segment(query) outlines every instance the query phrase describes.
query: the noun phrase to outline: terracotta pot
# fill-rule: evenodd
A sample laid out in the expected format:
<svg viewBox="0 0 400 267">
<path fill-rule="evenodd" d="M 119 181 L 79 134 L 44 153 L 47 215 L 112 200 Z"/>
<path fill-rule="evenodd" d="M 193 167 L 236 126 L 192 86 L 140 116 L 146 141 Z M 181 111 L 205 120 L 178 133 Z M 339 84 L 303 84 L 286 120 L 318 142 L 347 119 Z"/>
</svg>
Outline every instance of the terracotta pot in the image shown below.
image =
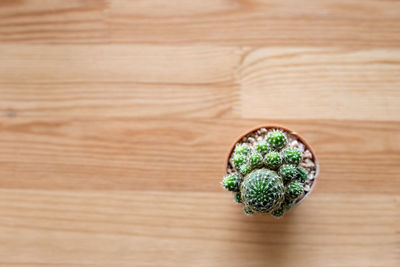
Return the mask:
<svg viewBox="0 0 400 267">
<path fill-rule="evenodd" d="M 229 161 L 234 151 L 234 149 L 237 143 L 241 142 L 243 138 L 244 137 L 262 128 L 264 128 L 268 130 L 273 129 L 279 129 L 283 130 L 283 131 L 293 135 L 300 141 L 305 145 L 306 149 L 308 149 L 311 153 L 313 157 L 313 161 L 315 164 L 315 176 L 311 183 L 310 190 L 306 193 L 304 194 L 302 198 L 297 200 L 294 205 L 295 206 L 297 205 L 305 199 L 312 191 L 315 186 L 319 173 L 319 165 L 318 160 L 314 151 L 310 145 L 309 145 L 305 139 L 296 132 L 289 129 L 285 127 L 277 125 L 261 125 L 250 130 L 241 135 L 232 145 L 226 157 L 226 164 L 225 169 L 226 173 L 228 173 L 228 169 L 231 165 Z"/>
</svg>

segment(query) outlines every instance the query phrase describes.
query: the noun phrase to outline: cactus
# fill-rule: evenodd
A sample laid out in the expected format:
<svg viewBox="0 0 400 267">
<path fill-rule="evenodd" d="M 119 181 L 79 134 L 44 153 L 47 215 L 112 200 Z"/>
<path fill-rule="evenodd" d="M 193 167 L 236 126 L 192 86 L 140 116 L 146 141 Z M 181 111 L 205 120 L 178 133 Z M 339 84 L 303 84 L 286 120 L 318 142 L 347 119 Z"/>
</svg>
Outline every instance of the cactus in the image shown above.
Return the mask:
<svg viewBox="0 0 400 267">
<path fill-rule="evenodd" d="M 285 198 L 290 199 L 295 199 L 301 195 L 303 191 L 303 187 L 301 183 L 297 181 L 294 181 L 286 185 L 285 192 Z"/>
<path fill-rule="evenodd" d="M 284 187 L 281 178 L 273 171 L 265 169 L 259 169 L 250 173 L 245 179 L 241 185 L 242 200 L 245 205 L 246 206 L 253 211 L 256 211 L 264 213 L 269 212 L 275 209 L 280 206 L 283 201 L 284 197 Z"/>
<path fill-rule="evenodd" d="M 241 154 L 237 154 L 235 153 L 233 158 L 233 162 L 236 168 L 240 168 L 240 166 L 246 163 L 247 163 L 247 159 L 246 155 Z"/>
<path fill-rule="evenodd" d="M 285 210 L 282 206 L 277 209 L 271 212 L 271 215 L 278 218 L 284 215 Z"/>
<path fill-rule="evenodd" d="M 275 150 L 280 150 L 284 147 L 285 147 L 287 143 L 287 139 L 285 135 L 282 131 L 278 130 L 274 130 L 268 134 L 267 139 L 266 139 L 270 147 Z"/>
<path fill-rule="evenodd" d="M 240 192 L 236 193 L 234 195 L 234 201 L 237 203 L 242 203 L 241 196 Z"/>
<path fill-rule="evenodd" d="M 280 154 L 277 152 L 274 151 L 267 154 L 264 159 L 264 163 L 266 167 L 272 170 L 276 170 L 281 165 L 282 161 Z"/>
<path fill-rule="evenodd" d="M 275 217 L 280 217 L 293 206 L 298 197 L 304 192 L 303 185 L 307 178 L 308 172 L 303 168 L 298 166 L 302 159 L 302 153 L 296 148 L 289 147 L 286 135 L 282 130 L 273 130 L 268 133 L 266 138 L 250 145 L 244 144 L 240 144 L 235 147 L 232 159 L 235 172 L 226 176 L 222 181 L 222 185 L 228 190 L 234 192 L 233 198 L 235 202 L 243 204 L 243 209 L 246 215 L 250 215 L 254 213 L 268 213 Z"/>
<path fill-rule="evenodd" d="M 245 155 L 249 154 L 251 152 L 251 148 L 249 146 L 242 144 L 241 145 L 237 145 L 235 148 L 234 152 L 238 155 L 238 154 Z"/>
<path fill-rule="evenodd" d="M 239 192 L 239 188 L 241 181 L 241 176 L 235 173 L 234 174 L 230 174 L 225 177 L 222 182 L 222 185 L 228 190 L 234 192 Z"/>
<path fill-rule="evenodd" d="M 286 148 L 282 153 L 283 162 L 287 164 L 292 164 L 295 166 L 297 166 L 300 162 L 302 160 L 302 156 L 300 151 L 296 148 Z"/>
<path fill-rule="evenodd" d="M 270 148 L 267 142 L 263 141 L 259 143 L 258 143 L 256 147 L 257 152 L 258 152 L 263 156 L 264 156 L 268 153 L 270 152 Z"/>
<path fill-rule="evenodd" d="M 261 154 L 257 152 L 255 152 L 251 154 L 250 153 L 248 161 L 251 169 L 259 168 L 262 167 L 263 163 L 263 158 Z"/>
<path fill-rule="evenodd" d="M 251 172 L 251 168 L 249 164 L 243 164 L 239 169 L 240 174 L 242 174 L 244 176 L 250 173 Z"/>
<path fill-rule="evenodd" d="M 283 179 L 283 180 L 285 183 L 289 182 L 297 176 L 297 172 L 296 168 L 289 164 L 283 164 L 279 169 L 279 174 Z"/>
<path fill-rule="evenodd" d="M 308 174 L 308 173 L 304 168 L 300 167 L 298 167 L 297 170 L 297 178 L 296 178 L 299 182 L 304 183 L 306 181 Z"/>
</svg>

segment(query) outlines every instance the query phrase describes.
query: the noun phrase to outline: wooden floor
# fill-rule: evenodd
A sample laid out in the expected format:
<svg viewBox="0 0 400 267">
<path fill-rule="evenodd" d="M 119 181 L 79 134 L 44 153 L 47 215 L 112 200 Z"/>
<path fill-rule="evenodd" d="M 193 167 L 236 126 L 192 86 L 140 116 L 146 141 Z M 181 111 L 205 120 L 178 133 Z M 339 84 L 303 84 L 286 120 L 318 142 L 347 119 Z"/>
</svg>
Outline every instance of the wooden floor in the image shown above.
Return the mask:
<svg viewBox="0 0 400 267">
<path fill-rule="evenodd" d="M 0 4 L 0 266 L 85 266 L 325 266 L 373 266 L 396 267 L 400 264 L 400 1 L 378 0 L 309 0 L 305 1 L 257 0 L 80 0 L 66 1 L 2 0 Z M 300 132 L 315 149 L 321 163 L 321 172 L 315 191 L 303 204 L 279 220 L 264 216 L 244 216 L 240 206 L 234 205 L 230 194 L 222 189 L 219 183 L 224 173 L 224 160 L 230 146 L 237 136 L 257 124 L 281 124 Z"/>
</svg>

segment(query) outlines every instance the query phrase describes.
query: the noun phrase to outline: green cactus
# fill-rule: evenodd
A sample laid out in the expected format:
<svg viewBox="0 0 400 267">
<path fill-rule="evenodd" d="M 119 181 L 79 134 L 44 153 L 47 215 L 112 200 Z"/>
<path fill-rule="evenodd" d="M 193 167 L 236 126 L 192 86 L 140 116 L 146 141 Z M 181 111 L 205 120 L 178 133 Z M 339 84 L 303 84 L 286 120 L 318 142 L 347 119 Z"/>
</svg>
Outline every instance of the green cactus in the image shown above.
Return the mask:
<svg viewBox="0 0 400 267">
<path fill-rule="evenodd" d="M 308 172 L 303 168 L 298 166 L 297 171 L 298 174 L 296 178 L 299 182 L 304 183 L 306 181 L 308 174 Z"/>
<path fill-rule="evenodd" d="M 237 145 L 235 148 L 234 153 L 238 155 L 240 154 L 243 155 L 247 155 L 251 152 L 251 148 L 247 145 L 241 144 L 242 145 Z"/>
<path fill-rule="evenodd" d="M 296 178 L 297 174 L 297 172 L 296 168 L 292 165 L 288 164 L 283 164 L 279 169 L 279 175 L 284 179 L 282 180 L 286 183 L 290 181 L 295 178 Z"/>
<path fill-rule="evenodd" d="M 286 146 L 287 142 L 287 139 L 285 135 L 282 131 L 278 130 L 274 130 L 268 134 L 267 139 L 266 139 L 270 147 L 275 150 L 279 151 Z"/>
<path fill-rule="evenodd" d="M 285 210 L 282 206 L 277 209 L 271 212 L 271 215 L 278 218 L 284 215 Z"/>
<path fill-rule="evenodd" d="M 241 184 L 241 179 L 240 175 L 239 175 L 235 173 L 227 175 L 224 179 L 223 178 L 222 185 L 228 190 L 234 192 L 239 192 L 240 182 Z"/>
<path fill-rule="evenodd" d="M 240 190 L 242 195 L 242 200 L 245 205 L 249 207 L 254 211 L 265 213 L 273 210 L 280 206 L 283 201 L 284 197 L 284 187 L 281 178 L 273 171 L 266 169 L 259 169 L 252 172 L 244 178 L 244 181 L 242 182 Z"/>
<path fill-rule="evenodd" d="M 300 162 L 302 159 L 302 155 L 300 151 L 296 148 L 288 148 L 284 150 L 283 149 L 282 154 L 283 162 L 287 164 L 292 164 L 295 166 L 297 166 Z"/>
<path fill-rule="evenodd" d="M 236 193 L 234 195 L 234 201 L 237 203 L 242 203 L 241 196 L 240 192 Z"/>
<path fill-rule="evenodd" d="M 240 168 L 240 166 L 246 163 L 248 159 L 246 155 L 241 154 L 237 154 L 235 153 L 233 158 L 233 162 L 236 169 Z"/>
<path fill-rule="evenodd" d="M 266 167 L 272 170 L 274 170 L 278 169 L 281 164 L 282 164 L 282 160 L 280 155 L 278 152 L 272 151 L 274 152 L 270 152 L 265 156 L 264 161 L 264 163 Z"/>
<path fill-rule="evenodd" d="M 253 169 L 262 167 L 263 163 L 263 157 L 260 153 L 256 152 L 252 153 L 249 156 L 248 162 L 252 170 Z"/>
<path fill-rule="evenodd" d="M 303 191 L 303 186 L 300 182 L 296 181 L 294 181 L 286 185 L 285 192 L 285 199 L 295 199 L 301 195 Z"/>
<path fill-rule="evenodd" d="M 279 130 L 271 130 L 266 139 L 252 144 L 252 146 L 245 144 L 236 145 L 232 158 L 235 172 L 224 177 L 222 184 L 227 190 L 234 192 L 233 198 L 235 202 L 243 204 L 243 208 L 246 215 L 250 215 L 254 213 L 268 213 L 275 217 L 279 217 L 283 216 L 285 212 L 291 209 L 298 198 L 304 191 L 303 185 L 307 179 L 308 172 L 303 168 L 298 166 L 302 160 L 301 152 L 296 148 L 287 147 L 288 141 L 284 132 Z"/>
<path fill-rule="evenodd" d="M 260 153 L 263 157 L 264 156 L 269 152 L 270 152 L 270 148 L 267 142 L 263 141 L 261 142 L 259 142 L 256 147 L 256 151 Z"/>
<path fill-rule="evenodd" d="M 243 175 L 244 176 L 250 173 L 252 169 L 251 168 L 249 164 L 243 164 L 239 169 L 239 173 Z"/>
</svg>

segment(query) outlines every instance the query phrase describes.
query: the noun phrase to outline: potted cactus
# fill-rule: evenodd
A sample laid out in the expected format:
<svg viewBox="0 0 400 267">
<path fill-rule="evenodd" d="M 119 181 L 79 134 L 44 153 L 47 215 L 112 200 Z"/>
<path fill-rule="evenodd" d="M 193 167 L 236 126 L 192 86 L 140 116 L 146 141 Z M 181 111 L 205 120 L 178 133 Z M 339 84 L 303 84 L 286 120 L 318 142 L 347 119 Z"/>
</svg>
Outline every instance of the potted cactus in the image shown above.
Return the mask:
<svg viewBox="0 0 400 267">
<path fill-rule="evenodd" d="M 296 133 L 284 127 L 272 126 L 266 127 L 258 127 L 241 136 L 233 145 L 228 154 L 226 162 L 226 176 L 222 179 L 222 184 L 224 188 L 234 193 L 234 201 L 243 205 L 244 212 L 248 215 L 256 213 L 267 213 L 275 217 L 280 217 L 307 197 L 312 190 L 319 172 L 319 167 L 317 159 L 311 147 Z"/>
</svg>

